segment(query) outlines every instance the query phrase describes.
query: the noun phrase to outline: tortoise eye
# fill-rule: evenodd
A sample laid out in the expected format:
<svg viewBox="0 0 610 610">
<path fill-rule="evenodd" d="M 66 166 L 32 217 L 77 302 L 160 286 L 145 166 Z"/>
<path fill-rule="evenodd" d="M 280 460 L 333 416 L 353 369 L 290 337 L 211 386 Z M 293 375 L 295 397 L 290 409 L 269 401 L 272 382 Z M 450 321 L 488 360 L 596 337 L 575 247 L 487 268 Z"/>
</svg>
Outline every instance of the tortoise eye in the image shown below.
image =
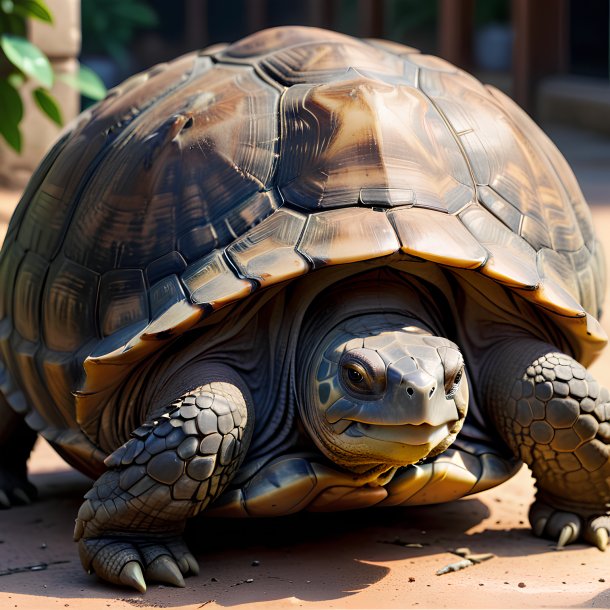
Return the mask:
<svg viewBox="0 0 610 610">
<path fill-rule="evenodd" d="M 458 390 L 464 371 L 464 361 L 460 352 L 454 348 L 448 347 L 442 347 L 437 350 L 443 362 L 444 370 L 444 384 L 445 394 L 447 399 L 452 399 Z"/>
<path fill-rule="evenodd" d="M 342 357 L 340 363 L 342 384 L 348 392 L 360 398 L 377 396 L 385 390 L 385 363 L 375 351 L 360 349 L 347 351 Z"/>
<path fill-rule="evenodd" d="M 354 384 L 359 384 L 363 382 L 364 381 L 364 377 L 359 371 L 354 368 L 349 367 L 347 370 L 347 376 L 349 381 Z"/>
<path fill-rule="evenodd" d="M 343 375 L 343 380 L 346 387 L 351 391 L 357 394 L 363 394 L 367 395 L 372 393 L 372 390 L 368 375 L 364 368 L 358 362 L 351 362 L 343 365 L 342 369 Z"/>
<path fill-rule="evenodd" d="M 453 398 L 457 392 L 461 381 L 463 376 L 464 366 L 463 368 L 463 364 L 460 369 L 455 373 L 445 380 L 445 390 L 446 398 L 449 399 Z"/>
</svg>

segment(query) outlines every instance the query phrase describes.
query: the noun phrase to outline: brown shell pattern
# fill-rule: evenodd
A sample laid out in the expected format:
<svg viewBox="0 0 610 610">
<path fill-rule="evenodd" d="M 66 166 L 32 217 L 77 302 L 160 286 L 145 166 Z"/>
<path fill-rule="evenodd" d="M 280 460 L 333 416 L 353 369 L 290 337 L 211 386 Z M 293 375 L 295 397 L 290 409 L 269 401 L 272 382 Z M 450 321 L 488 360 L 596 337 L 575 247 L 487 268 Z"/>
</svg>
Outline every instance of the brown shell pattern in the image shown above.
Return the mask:
<svg viewBox="0 0 610 610">
<path fill-rule="evenodd" d="M 33 178 L 11 222 L 0 260 L 0 359 L 0 385 L 15 408 L 28 413 L 30 425 L 59 440 L 92 415 L 86 396 L 113 384 L 113 369 L 138 360 L 162 342 L 194 325 L 209 312 L 265 286 L 288 280 L 323 266 L 371 259 L 399 252 L 450 267 L 470 269 L 512 288 L 545 310 L 583 344 L 600 346 L 606 338 L 596 321 L 604 289 L 601 249 L 593 234 L 590 215 L 573 174 L 553 144 L 511 100 L 444 61 L 396 43 L 368 42 L 313 28 L 290 27 L 267 30 L 229 46 L 191 54 L 127 80 L 78 120 L 48 155 Z M 70 392 L 82 389 L 76 407 Z M 25 400 L 16 387 L 28 389 Z"/>
</svg>

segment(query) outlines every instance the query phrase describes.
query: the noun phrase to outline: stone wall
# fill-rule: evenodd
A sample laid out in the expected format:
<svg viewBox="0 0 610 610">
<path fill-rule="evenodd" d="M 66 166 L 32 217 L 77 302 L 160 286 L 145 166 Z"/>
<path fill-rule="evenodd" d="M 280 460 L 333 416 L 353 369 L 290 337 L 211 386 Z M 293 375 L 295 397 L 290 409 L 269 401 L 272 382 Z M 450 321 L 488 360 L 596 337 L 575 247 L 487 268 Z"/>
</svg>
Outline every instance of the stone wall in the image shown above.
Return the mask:
<svg viewBox="0 0 610 610">
<path fill-rule="evenodd" d="M 0 140 L 0 183 L 8 187 L 22 188 L 25 184 L 45 153 L 56 139 L 62 128 L 56 125 L 38 109 L 30 92 L 39 85 L 31 79 L 22 89 L 22 98 L 24 105 L 24 116 L 20 126 L 22 137 L 22 154 L 17 154 Z M 52 25 L 33 20 L 29 25 L 29 39 L 47 54 L 56 73 L 76 73 L 78 66 L 77 57 L 81 49 L 80 0 L 47 0 L 47 4 L 54 18 Z M 79 113 L 80 94 L 57 79 L 51 91 L 60 106 L 64 125 Z"/>
</svg>

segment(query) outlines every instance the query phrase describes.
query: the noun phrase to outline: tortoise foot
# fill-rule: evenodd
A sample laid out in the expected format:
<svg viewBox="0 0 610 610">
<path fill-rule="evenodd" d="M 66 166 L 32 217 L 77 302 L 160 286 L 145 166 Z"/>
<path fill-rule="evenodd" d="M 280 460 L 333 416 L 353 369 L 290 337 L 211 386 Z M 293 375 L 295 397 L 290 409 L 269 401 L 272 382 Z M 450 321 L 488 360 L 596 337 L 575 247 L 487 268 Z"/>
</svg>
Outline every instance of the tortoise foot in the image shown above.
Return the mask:
<svg viewBox="0 0 610 610">
<path fill-rule="evenodd" d="M 36 488 L 29 481 L 27 477 L 27 462 L 37 436 L 35 432 L 27 426 L 21 416 L 13 411 L 0 391 L 0 509 L 6 509 L 16 505 L 28 504 L 36 498 L 37 494 Z"/>
<path fill-rule="evenodd" d="M 0 461 L 0 509 L 7 509 L 17 505 L 23 505 L 31 503 L 37 496 L 37 491 L 34 485 L 29 482 L 26 475 L 16 471 Z"/>
<path fill-rule="evenodd" d="M 570 509 L 555 508 L 543 500 L 536 500 L 529 510 L 529 518 L 533 531 L 536 536 L 557 540 L 557 549 L 559 550 L 571 543 L 584 541 L 596 547 L 601 551 L 606 551 L 610 529 L 610 514 L 591 514 L 592 511 L 585 509 L 581 511 Z"/>
<path fill-rule="evenodd" d="M 88 572 L 97 574 L 101 579 L 120 585 L 132 587 L 142 593 L 146 592 L 147 582 L 155 582 L 180 587 L 185 587 L 184 576 L 199 574 L 199 564 L 190 552 L 181 537 L 162 538 L 110 535 L 97 538 L 80 539 L 79 544 L 79 552 L 81 560 Z"/>
</svg>

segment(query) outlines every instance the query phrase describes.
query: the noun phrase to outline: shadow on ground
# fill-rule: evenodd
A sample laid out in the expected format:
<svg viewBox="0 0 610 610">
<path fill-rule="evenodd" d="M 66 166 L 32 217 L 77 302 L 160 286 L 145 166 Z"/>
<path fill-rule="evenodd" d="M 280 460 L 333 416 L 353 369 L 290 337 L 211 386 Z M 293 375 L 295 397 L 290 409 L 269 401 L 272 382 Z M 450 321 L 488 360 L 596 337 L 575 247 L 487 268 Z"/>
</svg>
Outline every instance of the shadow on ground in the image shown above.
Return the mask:
<svg viewBox="0 0 610 610">
<path fill-rule="evenodd" d="M 64 469 L 32 476 L 40 491 L 39 501 L 29 506 L 16 507 L 0 514 L 3 524 L 0 548 L 0 592 L 38 598 L 80 599 L 84 597 L 142 607 L 202 607 L 212 600 L 218 605 L 228 607 L 243 604 L 261 604 L 289 599 L 306 602 L 347 603 L 349 598 L 385 581 L 395 566 L 399 566 L 406 586 L 421 580 L 422 572 L 432 577 L 440 567 L 458 559 L 450 550 L 467 545 L 479 553 L 491 552 L 500 557 L 530 556 L 548 551 L 548 544 L 532 537 L 525 524 L 491 531 L 478 531 L 491 517 L 491 508 L 503 507 L 500 495 L 484 502 L 476 498 L 436 506 L 364 510 L 342 513 L 302 514 L 276 519 L 240 520 L 201 518 L 190 523 L 184 536 L 200 561 L 201 575 L 187 579 L 187 587 L 183 590 L 152 585 L 144 598 L 120 587 L 108 586 L 83 573 L 71 536 L 74 516 L 91 482 L 74 471 Z M 512 514 L 515 507 L 506 506 L 505 510 Z M 496 527 L 503 525 L 500 518 L 494 522 Z"/>
</svg>

